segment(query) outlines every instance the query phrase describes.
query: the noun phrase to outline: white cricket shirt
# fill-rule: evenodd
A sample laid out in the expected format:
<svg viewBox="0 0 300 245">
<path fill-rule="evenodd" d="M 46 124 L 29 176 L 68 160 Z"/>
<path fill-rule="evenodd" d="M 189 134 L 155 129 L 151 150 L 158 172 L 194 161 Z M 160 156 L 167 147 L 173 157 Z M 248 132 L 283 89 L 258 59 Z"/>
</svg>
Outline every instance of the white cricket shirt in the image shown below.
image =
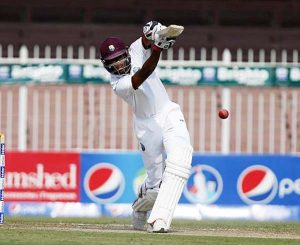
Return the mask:
<svg viewBox="0 0 300 245">
<path fill-rule="evenodd" d="M 131 56 L 131 69 L 130 74 L 123 76 L 111 75 L 111 85 L 115 93 L 127 102 L 133 109 L 135 116 L 139 118 L 148 118 L 153 116 L 160 112 L 171 102 L 165 89 L 160 79 L 154 71 L 143 83 L 137 90 L 134 90 L 132 86 L 131 78 L 143 65 L 146 60 L 150 57 L 151 53 L 151 49 L 144 49 L 142 42 L 142 37 L 133 42 L 129 49 L 129 53 Z"/>
</svg>

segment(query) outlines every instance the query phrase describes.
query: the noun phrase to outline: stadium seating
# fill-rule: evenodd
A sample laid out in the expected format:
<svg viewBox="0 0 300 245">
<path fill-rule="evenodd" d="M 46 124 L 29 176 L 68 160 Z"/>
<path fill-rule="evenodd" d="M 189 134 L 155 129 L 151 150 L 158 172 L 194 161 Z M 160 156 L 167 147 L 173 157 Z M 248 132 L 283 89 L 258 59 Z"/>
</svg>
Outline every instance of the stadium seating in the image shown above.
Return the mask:
<svg viewBox="0 0 300 245">
<path fill-rule="evenodd" d="M 5 0 L 0 2 L 0 43 L 3 47 L 12 44 L 17 51 L 21 44 L 26 44 L 29 48 L 30 55 L 35 44 L 54 47 L 58 44 L 64 46 L 69 45 L 89 47 L 93 45 L 97 46 L 107 35 L 121 36 L 127 43 L 134 41 L 140 33 L 141 25 L 151 19 L 156 19 L 165 23 L 178 23 L 186 26 L 186 34 L 179 39 L 177 47 L 189 48 L 194 46 L 197 50 L 203 47 L 211 50 L 214 46 L 219 50 L 226 48 L 231 49 L 233 56 L 233 60 L 236 59 L 235 50 L 239 48 L 246 51 L 251 48 L 255 50 L 266 49 L 266 58 L 270 57 L 268 53 L 272 48 L 279 51 L 285 48 L 288 52 L 287 60 L 292 61 L 292 49 L 299 47 L 299 33 L 300 20 L 299 16 L 300 2 L 291 0 L 281 1 L 251 1 L 247 2 L 239 0 L 220 1 L 216 0 L 186 0 L 182 5 L 182 1 L 176 0 L 169 1 L 163 0 L 156 0 L 149 2 L 128 0 L 119 2 L 116 6 L 114 1 L 72 1 L 71 6 L 67 0 L 53 0 L 49 2 L 29 0 L 23 3 Z M 254 59 L 258 59 L 258 52 L 254 52 Z M 1 52 L 6 56 L 6 48 Z M 75 57 L 78 51 L 74 50 Z"/>
</svg>

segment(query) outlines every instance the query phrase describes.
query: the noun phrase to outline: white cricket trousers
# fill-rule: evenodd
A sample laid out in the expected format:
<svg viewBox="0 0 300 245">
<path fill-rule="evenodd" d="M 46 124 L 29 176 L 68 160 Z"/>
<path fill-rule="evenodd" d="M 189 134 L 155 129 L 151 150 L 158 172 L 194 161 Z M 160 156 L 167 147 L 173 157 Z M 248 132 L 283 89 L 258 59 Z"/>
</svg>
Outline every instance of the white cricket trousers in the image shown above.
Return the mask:
<svg viewBox="0 0 300 245">
<path fill-rule="evenodd" d="M 177 147 L 181 145 L 190 145 L 190 138 L 184 117 L 180 109 L 179 105 L 171 101 L 160 113 L 148 118 L 139 118 L 135 117 L 134 122 L 134 128 L 139 145 L 139 149 L 141 153 L 147 173 L 147 177 L 145 181 L 146 187 L 147 189 L 152 188 L 159 188 L 165 167 L 165 159 L 167 158 L 168 152 L 172 152 Z"/>
</svg>

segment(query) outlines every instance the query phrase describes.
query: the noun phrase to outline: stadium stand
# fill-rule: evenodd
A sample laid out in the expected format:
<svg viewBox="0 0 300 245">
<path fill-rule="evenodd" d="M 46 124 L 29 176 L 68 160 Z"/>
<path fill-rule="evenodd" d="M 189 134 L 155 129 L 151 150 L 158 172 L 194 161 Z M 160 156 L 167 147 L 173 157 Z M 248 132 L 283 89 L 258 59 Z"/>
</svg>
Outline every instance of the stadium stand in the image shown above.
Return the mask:
<svg viewBox="0 0 300 245">
<path fill-rule="evenodd" d="M 292 49 L 299 48 L 300 26 L 300 18 L 298 14 L 300 9 L 300 2 L 295 0 L 275 1 L 255 1 L 230 0 L 226 1 L 214 0 L 188 0 L 184 1 L 172 0 L 136 1 L 132 0 L 122 1 L 99 1 L 89 0 L 83 1 L 53 0 L 49 2 L 32 0 L 24 1 L 1 0 L 0 5 L 0 42 L 3 47 L 3 56 L 7 56 L 5 47 L 12 43 L 17 51 L 22 44 L 28 45 L 31 57 L 33 52 L 33 46 L 36 44 L 53 47 L 59 44 L 63 47 L 70 44 L 87 47 L 98 44 L 106 35 L 119 35 L 128 43 L 132 42 L 137 36 L 140 31 L 140 25 L 151 19 L 157 19 L 164 23 L 177 23 L 185 25 L 187 34 L 178 40 L 178 44 L 184 48 L 195 47 L 197 50 L 202 47 L 209 49 L 215 47 L 219 50 L 227 48 L 233 52 L 233 61 L 237 58 L 235 54 L 237 47 L 245 51 L 251 48 L 255 51 L 266 49 L 266 59 L 270 58 L 270 49 L 279 50 L 286 49 L 288 53 L 287 61 L 292 61 Z M 254 58 L 258 59 L 257 51 Z M 67 56 L 65 51 L 62 56 Z"/>
</svg>

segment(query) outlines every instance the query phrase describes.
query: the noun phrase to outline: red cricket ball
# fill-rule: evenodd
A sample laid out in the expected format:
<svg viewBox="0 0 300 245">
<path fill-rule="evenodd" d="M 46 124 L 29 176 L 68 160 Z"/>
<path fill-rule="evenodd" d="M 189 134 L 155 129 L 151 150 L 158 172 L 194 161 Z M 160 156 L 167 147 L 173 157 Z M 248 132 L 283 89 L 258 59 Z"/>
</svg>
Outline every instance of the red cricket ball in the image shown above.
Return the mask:
<svg viewBox="0 0 300 245">
<path fill-rule="evenodd" d="M 228 110 L 224 109 L 221 109 L 219 112 L 219 116 L 221 119 L 225 119 L 228 118 L 229 114 Z"/>
</svg>

